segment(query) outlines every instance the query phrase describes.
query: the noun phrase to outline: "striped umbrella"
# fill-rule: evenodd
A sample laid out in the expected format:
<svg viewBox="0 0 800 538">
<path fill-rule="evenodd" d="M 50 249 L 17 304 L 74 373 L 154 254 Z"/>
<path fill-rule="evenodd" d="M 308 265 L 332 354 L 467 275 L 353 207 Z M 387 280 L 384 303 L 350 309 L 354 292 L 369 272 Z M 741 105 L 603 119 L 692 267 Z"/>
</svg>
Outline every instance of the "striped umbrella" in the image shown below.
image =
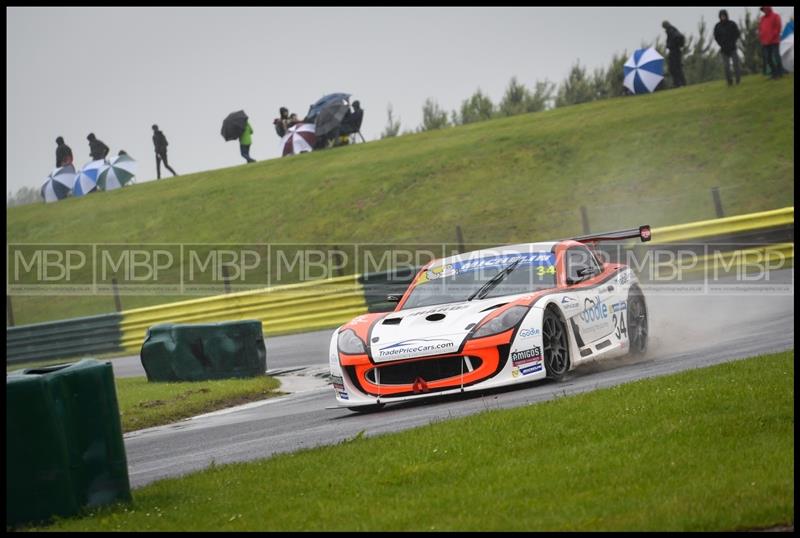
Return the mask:
<svg viewBox="0 0 800 538">
<path fill-rule="evenodd" d="M 286 135 L 282 139 L 282 156 L 291 155 L 299 153 L 312 151 L 316 142 L 315 127 L 313 123 L 300 123 L 289 128 Z"/>
<path fill-rule="evenodd" d="M 73 193 L 74 196 L 82 196 L 97 190 L 97 179 L 100 172 L 106 163 L 105 160 L 100 159 L 88 163 L 78 172 L 74 182 Z"/>
<path fill-rule="evenodd" d="M 40 192 L 46 203 L 54 202 L 66 198 L 71 192 L 76 173 L 74 166 L 69 164 L 58 168 L 54 169 L 45 181 Z"/>
<path fill-rule="evenodd" d="M 97 178 L 97 185 L 100 190 L 113 190 L 122 187 L 132 180 L 135 174 L 136 166 L 136 161 L 126 154 L 122 154 L 115 157 L 107 164 L 103 166 Z"/>
<path fill-rule="evenodd" d="M 623 85 L 633 93 L 637 94 L 653 92 L 664 77 L 664 59 L 653 47 L 634 50 L 633 54 L 625 63 L 623 67 L 624 73 Z"/>
</svg>

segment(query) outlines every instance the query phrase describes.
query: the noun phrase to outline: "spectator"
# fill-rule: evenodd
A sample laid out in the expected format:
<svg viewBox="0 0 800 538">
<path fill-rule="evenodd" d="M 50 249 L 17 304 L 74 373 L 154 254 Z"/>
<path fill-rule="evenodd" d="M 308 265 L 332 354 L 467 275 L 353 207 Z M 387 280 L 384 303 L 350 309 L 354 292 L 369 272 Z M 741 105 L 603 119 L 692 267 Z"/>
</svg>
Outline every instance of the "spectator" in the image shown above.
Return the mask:
<svg viewBox="0 0 800 538">
<path fill-rule="evenodd" d="M 729 86 L 733 86 L 733 76 L 731 72 L 731 62 L 733 65 L 733 69 L 736 84 L 740 84 L 741 70 L 740 60 L 737 51 L 737 42 L 740 36 L 740 31 L 737 24 L 729 19 L 727 11 L 723 9 L 719 13 L 719 22 L 715 25 L 714 32 L 714 37 L 720 48 L 720 53 L 723 59 L 726 78 Z"/>
<path fill-rule="evenodd" d="M 342 122 L 341 129 L 342 134 L 348 136 L 352 134 L 360 134 L 360 129 L 363 119 L 363 110 L 360 106 L 360 102 L 357 100 L 352 103 L 352 112 L 348 110 Z M 363 142 L 363 135 L 362 140 Z"/>
<path fill-rule="evenodd" d="M 288 128 L 289 116 L 289 110 L 285 107 L 281 107 L 279 110 L 279 118 L 274 119 L 273 123 L 275 126 L 276 132 L 279 137 L 284 137 Z"/>
<path fill-rule="evenodd" d="M 109 152 L 109 147 L 100 140 L 95 137 L 94 133 L 90 133 L 87 137 L 90 147 L 90 156 L 92 160 L 96 160 L 105 159 L 105 158 Z"/>
<path fill-rule="evenodd" d="M 152 138 L 154 145 L 157 170 L 157 179 L 160 179 L 161 171 L 160 166 L 162 160 L 167 169 L 175 176 L 178 174 L 169 166 L 167 159 L 167 150 L 168 142 L 163 132 L 159 130 L 158 126 L 155 123 L 152 127 L 154 133 Z"/>
<path fill-rule="evenodd" d="M 669 51 L 668 58 L 669 71 L 673 81 L 673 86 L 677 88 L 686 85 L 686 82 L 682 66 L 682 49 L 685 45 L 685 38 L 681 32 L 667 21 L 663 21 L 662 26 L 665 29 L 667 37 L 666 42 L 666 47 Z"/>
<path fill-rule="evenodd" d="M 73 154 L 71 148 L 65 144 L 63 139 L 60 135 L 56 140 L 57 145 L 56 154 L 56 167 L 64 166 L 73 163 Z"/>
<path fill-rule="evenodd" d="M 784 74 L 779 51 L 781 29 L 782 25 L 780 16 L 776 13 L 768 6 L 764 6 L 760 8 L 764 14 L 759 21 L 759 38 L 762 48 L 765 66 L 769 65 L 771 77 L 776 80 Z"/>
<path fill-rule="evenodd" d="M 291 127 L 299 123 L 302 123 L 300 119 L 298 117 L 296 113 L 292 113 L 289 117 L 288 122 L 288 127 Z"/>
<path fill-rule="evenodd" d="M 250 147 L 252 143 L 252 138 L 253 130 L 248 120 L 242 134 L 239 138 L 241 155 L 245 158 L 248 163 L 257 162 L 250 157 L 249 153 Z"/>
</svg>

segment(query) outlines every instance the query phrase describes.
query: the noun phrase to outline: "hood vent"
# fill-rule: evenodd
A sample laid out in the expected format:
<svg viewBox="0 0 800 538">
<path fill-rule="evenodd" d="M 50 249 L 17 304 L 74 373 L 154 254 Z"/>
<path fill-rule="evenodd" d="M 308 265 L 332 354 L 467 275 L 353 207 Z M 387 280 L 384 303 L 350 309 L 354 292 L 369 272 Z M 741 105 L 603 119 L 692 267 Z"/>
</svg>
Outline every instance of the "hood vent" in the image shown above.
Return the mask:
<svg viewBox="0 0 800 538">
<path fill-rule="evenodd" d="M 400 323 L 403 318 L 402 317 L 399 317 L 395 318 L 385 318 L 382 323 L 382 324 L 389 325 L 396 325 L 400 324 Z"/>
<path fill-rule="evenodd" d="M 425 319 L 429 321 L 439 321 L 445 318 L 445 314 L 441 313 L 435 313 L 428 315 Z"/>
<path fill-rule="evenodd" d="M 480 312 L 484 312 L 495 309 L 497 308 L 505 305 L 508 304 L 507 302 L 505 303 L 499 303 L 488 307 L 480 311 Z"/>
</svg>

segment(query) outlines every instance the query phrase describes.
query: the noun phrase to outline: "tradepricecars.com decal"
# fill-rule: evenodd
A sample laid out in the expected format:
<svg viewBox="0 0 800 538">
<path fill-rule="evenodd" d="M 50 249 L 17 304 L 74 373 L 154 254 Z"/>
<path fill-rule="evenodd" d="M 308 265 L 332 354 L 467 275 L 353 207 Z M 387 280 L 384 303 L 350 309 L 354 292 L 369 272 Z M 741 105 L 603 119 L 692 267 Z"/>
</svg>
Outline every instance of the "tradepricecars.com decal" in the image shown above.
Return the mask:
<svg viewBox="0 0 800 538">
<path fill-rule="evenodd" d="M 457 351 L 457 344 L 448 339 L 411 339 L 377 348 L 376 360 L 413 357 L 425 355 L 434 355 L 443 354 Z"/>
</svg>

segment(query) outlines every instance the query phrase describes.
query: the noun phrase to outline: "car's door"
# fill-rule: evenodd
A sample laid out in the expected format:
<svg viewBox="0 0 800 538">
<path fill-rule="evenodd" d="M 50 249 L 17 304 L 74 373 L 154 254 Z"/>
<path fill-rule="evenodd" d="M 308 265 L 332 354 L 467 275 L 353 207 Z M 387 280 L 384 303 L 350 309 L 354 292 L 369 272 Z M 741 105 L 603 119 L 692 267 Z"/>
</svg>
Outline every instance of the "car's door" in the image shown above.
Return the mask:
<svg viewBox="0 0 800 538">
<path fill-rule="evenodd" d="M 570 247 L 565 254 L 565 272 L 567 289 L 579 302 L 580 306 L 572 316 L 571 321 L 578 335 L 581 346 L 595 342 L 606 337 L 615 330 L 613 318 L 613 304 L 617 295 L 613 280 L 594 286 L 586 286 L 586 281 L 594 278 L 602 272 L 601 266 L 589 249 L 582 245 Z"/>
</svg>

